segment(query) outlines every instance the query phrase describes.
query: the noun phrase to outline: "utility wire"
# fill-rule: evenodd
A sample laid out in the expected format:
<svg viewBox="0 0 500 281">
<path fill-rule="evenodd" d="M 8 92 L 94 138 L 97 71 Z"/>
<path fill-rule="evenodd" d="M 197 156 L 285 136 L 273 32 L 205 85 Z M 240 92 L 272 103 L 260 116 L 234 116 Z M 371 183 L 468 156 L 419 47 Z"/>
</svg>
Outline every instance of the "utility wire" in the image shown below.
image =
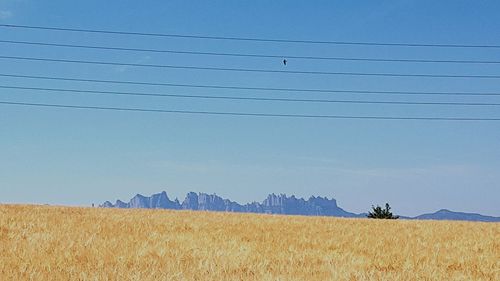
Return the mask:
<svg viewBox="0 0 500 281">
<path fill-rule="evenodd" d="M 152 64 L 125 63 L 101 61 L 80 60 L 56 59 L 35 57 L 13 56 L 0 56 L 0 59 L 32 61 L 84 64 L 99 65 L 124 66 L 158 68 L 180 69 L 193 70 L 219 71 L 240 72 L 263 73 L 295 74 L 318 75 L 356 76 L 387 77 L 406 77 L 429 78 L 465 78 L 500 79 L 500 75 L 458 75 L 436 74 L 411 74 L 389 73 L 348 72 L 338 72 L 316 71 L 304 71 L 282 70 L 255 69 L 241 68 L 206 67 L 174 65 Z"/>
<path fill-rule="evenodd" d="M 32 87 L 24 87 L 0 85 L 1 90 L 2 89 L 29 90 L 40 91 L 61 92 L 83 94 L 99 94 L 114 95 L 137 96 L 167 97 L 201 99 L 211 99 L 255 101 L 293 102 L 322 103 L 337 103 L 360 104 L 380 104 L 403 105 L 434 105 L 457 106 L 500 106 L 500 103 L 475 103 L 453 102 L 418 102 L 396 101 L 370 101 L 348 100 L 309 99 L 272 98 L 250 97 L 219 96 L 205 95 L 194 95 L 174 94 L 152 93 L 127 92 L 115 91 L 106 91 L 84 90 L 72 89 L 54 88 Z"/>
<path fill-rule="evenodd" d="M 99 110 L 122 111 L 144 112 L 161 113 L 195 114 L 210 115 L 240 116 L 259 117 L 271 117 L 294 118 L 306 118 L 329 119 L 359 119 L 382 120 L 410 120 L 433 121 L 500 121 L 500 118 L 473 118 L 451 117 L 404 117 L 382 116 L 361 116 L 339 115 L 318 115 L 296 114 L 281 114 L 259 113 L 235 112 L 203 111 L 179 110 L 150 109 L 144 108 L 107 107 L 99 106 L 88 106 L 59 104 L 35 103 L 20 102 L 0 101 L 0 104 L 9 105 L 40 107 L 65 108 L 72 109 L 88 109 Z"/>
<path fill-rule="evenodd" d="M 500 45 L 494 44 L 434 44 L 412 43 L 398 43 L 376 42 L 346 41 L 305 40 L 283 39 L 253 38 L 249 37 L 217 36 L 191 35 L 185 34 L 152 33 L 144 32 L 116 31 L 111 30 L 89 29 L 68 28 L 60 27 L 52 27 L 28 25 L 0 24 L 0 27 L 26 29 L 60 31 L 80 32 L 104 34 L 125 35 L 132 35 L 143 36 L 176 38 L 199 39 L 221 40 L 244 41 L 280 43 L 291 43 L 314 44 L 345 45 L 378 46 L 414 47 L 434 47 L 457 48 L 500 48 Z"/>
<path fill-rule="evenodd" d="M 226 86 L 222 85 L 211 85 L 189 84 L 170 83 L 150 82 L 133 81 L 113 80 L 88 79 L 68 77 L 42 76 L 36 75 L 24 75 L 0 73 L 0 77 L 2 77 L 48 80 L 55 81 L 84 82 L 98 83 L 117 84 L 131 85 L 152 86 L 177 87 L 186 88 L 200 88 L 232 90 L 245 90 L 262 91 L 279 92 L 308 93 L 315 93 L 334 94 L 338 93 L 357 94 L 366 94 L 370 95 L 374 94 L 399 95 L 428 95 L 461 96 L 500 96 L 500 93 L 470 92 L 429 92 L 407 91 L 380 91 L 358 90 L 346 90 L 324 89 L 312 89 L 290 88 L 257 87 Z"/>
<path fill-rule="evenodd" d="M 236 57 L 269 58 L 280 58 L 308 60 L 321 60 L 344 61 L 384 62 L 418 63 L 443 63 L 466 64 L 500 64 L 500 61 L 486 60 L 446 60 L 424 59 L 401 59 L 379 58 L 353 57 L 336 57 L 314 56 L 275 55 L 266 54 L 244 53 L 209 52 L 193 51 L 185 51 L 165 49 L 130 48 L 124 47 L 120 47 L 89 45 L 67 44 L 40 42 L 4 40 L 0 40 L 0 43 L 12 44 L 16 44 L 36 46 L 62 47 L 69 48 L 92 49 L 102 50 L 123 51 L 145 52 L 156 53 L 182 54 L 193 55 L 221 56 Z"/>
</svg>

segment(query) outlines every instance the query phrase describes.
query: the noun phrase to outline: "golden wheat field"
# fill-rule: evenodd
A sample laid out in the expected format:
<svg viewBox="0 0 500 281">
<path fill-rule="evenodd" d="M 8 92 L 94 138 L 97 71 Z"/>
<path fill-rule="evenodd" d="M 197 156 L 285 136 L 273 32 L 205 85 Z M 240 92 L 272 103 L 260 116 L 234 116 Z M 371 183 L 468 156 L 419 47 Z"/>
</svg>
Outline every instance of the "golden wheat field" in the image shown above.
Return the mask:
<svg viewBox="0 0 500 281">
<path fill-rule="evenodd" d="M 37 206 L 5 205 L 0 207 L 0 280 L 260 280 L 500 280 L 500 223 L 489 223 L 412 221 L 397 221 L 224 213 L 154 210 L 131 210 Z"/>
</svg>

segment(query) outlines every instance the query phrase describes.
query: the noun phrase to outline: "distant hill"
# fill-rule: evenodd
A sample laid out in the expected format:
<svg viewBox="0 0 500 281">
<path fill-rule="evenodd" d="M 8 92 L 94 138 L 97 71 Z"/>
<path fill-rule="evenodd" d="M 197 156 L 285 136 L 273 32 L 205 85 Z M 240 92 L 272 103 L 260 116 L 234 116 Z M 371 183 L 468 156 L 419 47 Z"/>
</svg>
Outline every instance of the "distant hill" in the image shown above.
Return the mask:
<svg viewBox="0 0 500 281">
<path fill-rule="evenodd" d="M 429 220 L 458 220 L 471 221 L 492 222 L 500 222 L 500 217 L 487 216 L 473 213 L 455 212 L 449 210 L 443 209 L 433 213 L 420 215 L 412 219 Z"/>
<path fill-rule="evenodd" d="M 114 204 L 108 201 L 104 202 L 100 207 L 111 208 L 139 208 L 162 209 L 215 211 L 251 213 L 281 214 L 286 215 L 325 216 L 357 218 L 366 218 L 366 213 L 359 214 L 348 212 L 338 206 L 335 199 L 329 199 L 325 197 L 318 197 L 312 196 L 306 200 L 302 198 L 297 198 L 293 195 L 289 197 L 284 194 L 269 194 L 266 199 L 261 202 L 257 202 L 247 203 L 243 205 L 233 201 L 221 197 L 214 194 L 199 193 L 189 192 L 181 203 L 178 199 L 171 200 L 165 191 L 148 197 L 138 194 L 131 199 L 128 204 L 118 199 Z M 494 222 L 500 222 L 500 217 L 485 216 L 478 214 L 471 213 L 455 212 L 443 209 L 434 213 L 421 215 L 416 217 L 406 217 L 402 216 L 401 219 L 438 220 L 456 220 L 471 221 Z"/>
</svg>

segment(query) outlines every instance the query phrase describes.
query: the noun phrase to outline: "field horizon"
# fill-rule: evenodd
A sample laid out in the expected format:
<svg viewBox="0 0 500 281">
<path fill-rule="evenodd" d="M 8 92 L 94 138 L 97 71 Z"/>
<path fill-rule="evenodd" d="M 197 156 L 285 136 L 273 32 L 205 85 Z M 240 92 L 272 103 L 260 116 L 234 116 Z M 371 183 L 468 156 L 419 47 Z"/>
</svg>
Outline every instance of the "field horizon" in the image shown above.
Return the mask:
<svg viewBox="0 0 500 281">
<path fill-rule="evenodd" d="M 418 221 L 351 219 L 344 218 L 191 211 L 91 208 L 36 205 L 0 205 L 0 245 L 3 253 L 0 259 L 0 275 L 2 280 L 500 280 L 500 223 L 442 221 Z"/>
</svg>

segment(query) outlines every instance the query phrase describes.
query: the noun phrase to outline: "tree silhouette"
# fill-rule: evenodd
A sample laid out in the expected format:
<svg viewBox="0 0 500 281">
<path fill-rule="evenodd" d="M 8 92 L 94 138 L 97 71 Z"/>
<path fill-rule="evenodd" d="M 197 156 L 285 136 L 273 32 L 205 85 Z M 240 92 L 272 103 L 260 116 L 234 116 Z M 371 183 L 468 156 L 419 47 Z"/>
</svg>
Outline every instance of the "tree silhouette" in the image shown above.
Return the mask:
<svg viewBox="0 0 500 281">
<path fill-rule="evenodd" d="M 373 211 L 368 213 L 367 217 L 369 218 L 376 219 L 398 219 L 399 217 L 400 216 L 395 216 L 390 210 L 392 209 L 391 208 L 387 202 L 384 209 L 377 205 L 377 207 L 372 206 Z"/>
</svg>

